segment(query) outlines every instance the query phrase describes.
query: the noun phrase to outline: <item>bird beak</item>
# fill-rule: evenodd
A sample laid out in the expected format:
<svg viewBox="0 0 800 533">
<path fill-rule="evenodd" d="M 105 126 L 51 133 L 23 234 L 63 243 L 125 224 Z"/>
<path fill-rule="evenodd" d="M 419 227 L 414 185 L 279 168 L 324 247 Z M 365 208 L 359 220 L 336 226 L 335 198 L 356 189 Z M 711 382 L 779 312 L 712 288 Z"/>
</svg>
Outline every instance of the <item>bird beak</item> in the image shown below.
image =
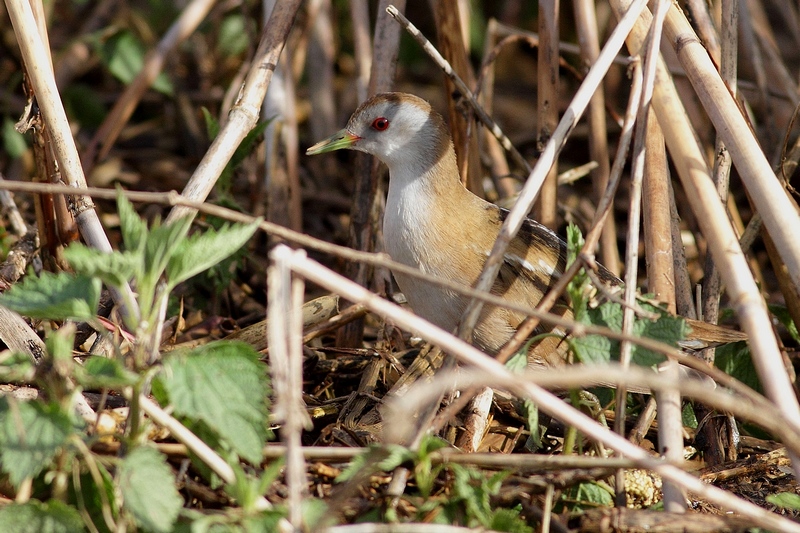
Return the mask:
<svg viewBox="0 0 800 533">
<path fill-rule="evenodd" d="M 350 132 L 345 129 L 343 129 L 338 132 L 310 147 L 306 152 L 307 155 L 314 155 L 337 150 L 352 148 L 355 142 L 361 139 L 360 137 Z"/>
</svg>

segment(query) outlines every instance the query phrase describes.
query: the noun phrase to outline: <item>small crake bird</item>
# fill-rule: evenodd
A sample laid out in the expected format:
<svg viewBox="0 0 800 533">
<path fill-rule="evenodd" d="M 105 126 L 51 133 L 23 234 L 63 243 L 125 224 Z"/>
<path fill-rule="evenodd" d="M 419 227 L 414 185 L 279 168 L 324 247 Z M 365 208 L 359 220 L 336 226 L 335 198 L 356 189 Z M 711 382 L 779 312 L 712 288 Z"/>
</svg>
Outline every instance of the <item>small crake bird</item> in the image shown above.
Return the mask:
<svg viewBox="0 0 800 533">
<path fill-rule="evenodd" d="M 477 280 L 506 216 L 506 211 L 468 191 L 460 181 L 453 144 L 443 118 L 423 99 L 404 93 L 381 93 L 367 100 L 354 112 L 345 128 L 308 149 L 306 154 L 311 155 L 342 149 L 352 149 L 372 154 L 388 166 L 390 177 L 384 220 L 385 247 L 392 259 L 430 274 L 470 286 Z M 509 247 L 491 292 L 512 302 L 534 308 L 566 268 L 566 244 L 547 227 L 528 219 Z M 440 286 L 395 272 L 396 281 L 416 314 L 448 331 L 457 326 L 469 299 Z M 474 332 L 474 344 L 489 353 L 496 353 L 510 338 L 526 316 L 500 307 L 485 306 Z M 546 336 L 531 347 L 528 358 L 530 366 L 557 366 L 565 364 L 568 353 L 563 331 L 553 327 L 554 336 Z M 622 281 L 601 266 L 598 276 L 609 285 L 620 285 Z M 567 301 L 563 300 L 551 311 L 566 318 L 573 317 Z M 741 339 L 737 331 L 722 330 L 731 335 L 722 342 Z"/>
</svg>

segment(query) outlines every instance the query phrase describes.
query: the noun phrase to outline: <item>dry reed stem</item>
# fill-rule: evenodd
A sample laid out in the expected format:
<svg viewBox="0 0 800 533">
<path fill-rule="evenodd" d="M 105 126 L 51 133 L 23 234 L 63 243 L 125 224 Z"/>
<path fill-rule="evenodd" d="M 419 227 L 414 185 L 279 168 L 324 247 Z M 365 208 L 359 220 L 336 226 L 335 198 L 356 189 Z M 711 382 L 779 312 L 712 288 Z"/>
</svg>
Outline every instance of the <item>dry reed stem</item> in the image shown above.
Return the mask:
<svg viewBox="0 0 800 533">
<path fill-rule="evenodd" d="M 369 11 L 366 0 L 350 0 L 350 7 L 351 21 L 353 28 L 353 34 L 354 56 L 356 64 L 356 74 L 355 78 L 357 99 L 359 103 L 366 100 L 368 96 L 368 90 L 372 61 L 371 48 L 372 50 L 371 38 L 369 30 Z"/>
<path fill-rule="evenodd" d="M 558 153 L 562 149 L 567 137 L 577 123 L 586 107 L 591 96 L 596 90 L 623 42 L 628 31 L 633 27 L 639 12 L 645 5 L 642 0 L 636 0 L 630 10 L 620 21 L 607 42 L 597 61 L 592 67 L 578 90 L 527 180 L 514 207 L 505 221 L 476 285 L 479 290 L 486 292 L 493 284 L 503 260 L 504 253 L 510 242 L 519 230 L 527 215 L 541 185 L 549 171 Z M 463 314 L 459 331 L 464 333 L 473 331 L 483 304 L 472 300 Z"/>
<path fill-rule="evenodd" d="M 188 200 L 205 200 L 236 149 L 247 134 L 257 124 L 261 106 L 300 4 L 302 0 L 284 0 L 277 3 L 265 27 L 257 50 L 237 104 L 233 107 L 228 120 L 222 128 L 199 164 L 182 193 Z M 167 222 L 186 216 L 194 216 L 195 212 L 189 208 L 177 207 L 172 210 L 167 218 Z"/>
<path fill-rule="evenodd" d="M 360 152 L 356 157 L 356 182 L 350 218 L 350 246 L 356 250 L 367 251 L 382 247 L 381 220 L 385 200 L 379 179 L 380 164 L 378 160 Z M 388 0 L 380 0 L 375 25 L 370 76 L 366 92 L 370 96 L 393 89 L 397 59 L 399 54 L 400 30 L 384 12 L 388 7 Z M 347 265 L 347 276 L 363 286 L 368 286 L 372 278 L 373 286 L 389 286 L 391 282 L 389 273 L 385 271 L 372 272 L 363 265 Z M 336 344 L 342 347 L 357 347 L 363 343 L 363 320 L 357 320 L 338 330 Z M 402 1 L 398 3 L 402 10 L 406 2 Z"/>
<path fill-rule="evenodd" d="M 215 0 L 194 0 L 185 7 L 155 48 L 148 53 L 138 74 L 121 95 L 96 132 L 86 151 L 86 162 L 91 167 L 95 162 L 105 158 L 133 113 L 141 98 L 162 70 L 167 58 L 179 44 L 191 35 L 204 19 L 215 3 Z M 98 144 L 100 145 L 99 153 L 95 154 Z"/>
<path fill-rule="evenodd" d="M 446 76 L 452 81 L 461 93 L 469 102 L 475 114 L 487 128 L 498 140 L 506 151 L 510 154 L 516 163 L 529 172 L 530 166 L 495 122 L 483 109 L 478 102 L 470 89 L 466 84 L 455 72 L 452 67 L 442 56 L 429 40 L 404 16 L 393 6 L 389 6 L 386 11 L 401 25 L 405 28 L 408 32 L 443 71 Z"/>
<path fill-rule="evenodd" d="M 302 528 L 302 503 L 307 494 L 308 481 L 305 461 L 300 448 L 303 428 L 310 429 L 311 425 L 302 396 L 303 377 L 302 372 L 302 308 L 304 289 L 303 280 L 291 272 L 287 246 L 277 246 L 270 254 L 271 263 L 268 276 L 268 321 L 269 354 L 271 379 L 275 400 L 271 415 L 282 425 L 281 436 L 287 451 L 285 476 L 288 492 L 287 503 L 289 521 L 296 531 Z"/>
<path fill-rule="evenodd" d="M 311 34 L 308 49 L 306 73 L 308 77 L 309 101 L 313 110 L 309 116 L 309 130 L 312 138 L 321 139 L 336 129 L 336 106 L 334 98 L 334 77 L 335 51 L 331 0 L 312 0 L 308 6 L 308 15 L 311 21 L 309 30 Z"/>
<path fill-rule="evenodd" d="M 456 154 L 458 168 L 462 183 L 476 195 L 483 197 L 482 169 L 477 144 L 477 135 L 473 135 L 473 117 L 471 113 L 465 113 L 460 110 L 458 99 L 454 97 L 455 89 L 453 81 L 448 77 L 444 81 L 445 98 L 447 103 L 448 125 Z M 470 87 L 475 86 L 475 75 L 468 58 L 463 37 L 458 0 L 440 0 L 434 4 L 434 13 L 437 36 L 438 47 L 457 75 Z"/>
<path fill-rule="evenodd" d="M 308 259 L 303 252 L 293 252 L 283 245 L 278 246 L 286 250 L 287 264 L 294 272 L 315 283 L 340 293 L 349 300 L 362 303 L 377 313 L 437 344 L 464 363 L 478 369 L 486 381 L 494 381 L 493 385 L 501 385 L 517 394 L 531 399 L 544 411 L 568 424 L 573 425 L 589 437 L 603 443 L 635 461 L 640 467 L 653 470 L 664 478 L 674 482 L 718 505 L 732 510 L 755 521 L 762 526 L 788 531 L 800 531 L 800 525 L 733 496 L 722 490 L 706 484 L 677 468 L 651 456 L 622 437 L 599 425 L 555 396 L 519 376 L 511 374 L 504 366 L 492 358 L 443 330 L 383 299 L 341 276 Z M 452 376 L 448 376 L 448 381 L 452 382 Z M 407 398 L 400 403 L 407 403 Z"/>
<path fill-rule="evenodd" d="M 637 125 L 632 156 L 630 203 L 628 223 L 628 235 L 626 240 L 624 297 L 626 305 L 623 310 L 622 332 L 632 334 L 634 322 L 634 314 L 633 307 L 635 303 L 638 277 L 638 254 L 641 220 L 641 208 L 642 186 L 645 170 L 645 155 L 647 127 L 660 44 L 664 18 L 668 4 L 665 0 L 656 1 L 657 13 L 654 17 L 649 30 L 642 75 L 635 70 L 634 76 L 642 76 L 642 93 L 636 119 Z M 659 409 L 660 418 L 669 417 L 671 421 L 659 427 L 659 441 L 661 449 L 668 449 L 665 443 L 670 443 L 670 456 L 664 458 L 673 462 L 681 460 L 682 438 L 682 425 L 680 409 L 676 412 L 668 407 L 664 410 Z M 621 435 L 625 434 L 627 391 L 625 386 L 617 388 L 615 404 L 615 431 Z M 618 506 L 625 506 L 626 500 L 624 471 L 617 470 L 615 480 Z M 620 347 L 620 361 L 624 369 L 629 368 L 633 346 L 627 342 L 623 342 Z M 664 390 L 656 399 L 670 406 L 674 403 L 680 406 L 680 395 L 672 390 Z M 665 490 L 665 505 L 669 504 L 676 511 L 676 500 L 668 501 L 666 494 L 673 496 L 681 491 L 673 486 L 672 490 Z M 666 433 L 666 428 L 673 428 L 677 425 L 681 427 L 678 433 Z M 667 364 L 677 372 L 677 363 L 671 362 Z M 677 440 L 681 441 L 674 449 Z M 666 480 L 665 487 L 671 483 Z M 677 422 L 673 419 L 677 416 Z"/>
<path fill-rule="evenodd" d="M 721 5 L 720 42 L 720 55 L 718 60 L 720 75 L 735 99 L 737 94 L 737 83 L 736 78 L 738 69 L 737 61 L 738 39 L 738 0 L 722 0 Z M 704 271 L 703 298 L 703 320 L 714 324 L 718 322 L 721 288 L 721 276 L 712 256 L 707 253 Z M 717 135 L 715 146 L 715 154 L 713 176 L 721 201 L 727 202 L 729 193 L 729 181 L 732 162 L 730 154 L 721 137 Z M 711 348 L 703 351 L 702 358 L 713 365 L 715 358 L 715 349 Z"/>
<path fill-rule="evenodd" d="M 467 286 L 421 272 L 417 269 L 391 260 L 387 255 L 356 251 L 347 247 L 329 243 L 266 221 L 260 221 L 259 228 L 264 232 L 300 246 L 306 247 L 350 261 L 361 262 L 372 266 L 390 269 L 421 280 L 438 284 L 456 293 L 480 300 L 490 305 L 501 306 L 515 312 L 537 317 L 543 322 L 562 328 L 571 335 L 576 336 L 594 334 L 604 336 L 614 340 L 628 340 L 648 349 L 675 359 L 682 364 L 708 375 L 722 385 L 733 389 L 747 397 L 758 398 L 758 394 L 716 368 L 712 368 L 675 348 L 655 340 L 647 338 L 626 336 L 607 328 L 582 324 L 553 315 L 510 303 L 502 298 Z M 122 194 L 132 202 L 152 203 L 184 207 L 232 222 L 248 224 L 255 222 L 258 218 L 213 204 L 191 201 L 174 191 L 163 193 L 136 191 L 123 191 Z M 73 188 L 62 185 L 5 181 L 0 183 L 0 189 L 24 192 L 46 192 L 52 194 L 72 194 Z M 89 187 L 84 193 L 100 198 L 113 200 L 120 192 L 116 190 Z"/>
<path fill-rule="evenodd" d="M 12 194 L 6 190 L 0 190 L 0 209 L 8 221 L 12 233 L 20 237 L 24 236 L 28 231 L 27 225 L 18 208 Z M 6 180 L 0 172 L 0 184 Z"/>
<path fill-rule="evenodd" d="M 744 329 L 748 333 L 756 367 L 768 394 L 784 417 L 800 424 L 800 409 L 783 366 L 775 337 L 769 334 L 771 323 L 765 306 L 728 219 L 723 205 L 718 199 L 716 188 L 708 178 L 709 172 L 674 93 L 674 88 L 662 66 L 654 100 L 654 106 L 690 203 L 718 265 Z M 689 78 L 729 149 L 741 176 L 779 249 L 795 282 L 800 281 L 800 249 L 791 235 L 800 224 L 800 217 L 779 183 L 772 178 L 772 172 L 729 92 L 720 79 L 707 54 L 697 40 L 683 15 L 674 7 L 668 12 L 665 27 L 665 36 L 674 46 Z M 629 47 L 640 49 L 650 19 L 649 11 L 644 11 L 640 23 L 630 35 Z M 620 12 L 625 4 L 614 2 L 614 8 Z M 800 463 L 794 462 L 795 468 L 800 475 Z"/>
<path fill-rule="evenodd" d="M 764 410 L 772 407 L 764 396 L 751 401 L 728 390 L 710 387 L 706 380 L 697 380 L 681 370 L 678 380 L 664 371 L 656 372 L 636 365 L 624 370 L 619 364 L 610 363 L 603 365 L 567 365 L 557 373 L 546 370 L 529 370 L 520 378 L 548 390 L 567 390 L 610 385 L 635 387 L 657 393 L 670 389 L 676 389 L 683 395 L 751 422 L 774 434 L 786 444 L 787 450 L 800 450 L 800 445 L 797 441 L 800 428 L 790 428 L 778 418 L 763 416 Z M 426 398 L 448 387 L 491 386 L 503 390 L 510 390 L 502 383 L 478 370 L 467 368 L 459 368 L 457 376 L 452 373 L 440 372 L 430 382 L 418 382 L 401 393 L 386 397 L 397 403 L 397 409 L 412 411 L 428 403 Z M 403 440 L 413 428 L 409 417 L 392 418 L 396 423 L 386 430 L 395 432 L 396 440 Z"/>
<path fill-rule="evenodd" d="M 490 161 L 488 168 L 500 201 L 513 197 L 516 193 L 517 182 L 511 175 L 511 172 L 500 142 L 493 135 L 489 135 L 483 128 L 478 128 L 478 135 L 482 145 L 482 149 Z M 487 25 L 485 46 L 481 65 L 474 89 L 475 93 L 479 95 L 479 102 L 487 114 L 491 115 L 493 106 L 495 75 L 495 60 L 498 54 L 497 49 L 503 45 L 497 42 L 497 19 L 490 19 Z"/>
<path fill-rule="evenodd" d="M 29 3 L 25 0 L 7 0 L 6 5 L 31 83 L 52 141 L 52 147 L 59 165 L 59 169 L 67 184 L 73 187 L 73 192 L 86 188 L 86 182 L 75 142 L 72 136 L 70 126 L 56 86 L 50 61 L 49 54 L 40 35 Z M 79 193 L 71 198 L 69 205 L 82 236 L 88 245 L 103 251 L 110 252 L 112 248 L 98 217 L 90 197 Z M 138 316 L 139 312 L 133 299 L 131 288 L 127 284 L 122 295 L 117 290 L 111 292 L 118 303 L 127 302 L 122 308 L 123 313 Z"/>
<path fill-rule="evenodd" d="M 560 0 L 543 0 L 538 3 L 539 37 L 537 72 L 537 149 L 543 152 L 558 124 L 559 104 L 558 92 L 559 70 L 559 22 Z M 535 217 L 546 227 L 556 230 L 558 225 L 557 200 L 557 174 L 558 156 L 555 155 L 539 189 L 538 200 L 534 207 Z"/>
<path fill-rule="evenodd" d="M 264 132 L 265 160 L 265 174 L 264 178 L 267 205 L 266 212 L 269 220 L 298 231 L 302 230 L 302 194 L 299 175 L 299 147 L 296 103 L 295 98 L 296 88 L 291 66 L 293 52 L 292 48 L 286 48 L 281 55 L 272 81 L 263 102 L 262 116 L 271 121 Z"/>
<path fill-rule="evenodd" d="M 589 139 L 590 158 L 599 165 L 592 172 L 592 180 L 596 202 L 599 203 L 609 183 L 610 167 L 604 89 L 602 84 L 591 98 L 588 109 Z M 581 50 L 581 58 L 584 69 L 588 69 L 596 60 L 600 52 L 598 27 L 595 6 L 593 0 L 573 0 L 573 5 L 577 34 Z M 602 264 L 617 276 L 622 271 L 619 250 L 617 245 L 616 222 L 614 217 L 606 217 L 600 242 L 600 255 Z"/>
<path fill-rule="evenodd" d="M 712 21 L 708 6 L 704 0 L 687 0 L 686 4 L 698 30 L 698 33 L 709 54 L 718 66 L 721 62 L 721 49 L 720 38 Z"/>
<path fill-rule="evenodd" d="M 645 173 L 643 185 L 644 219 L 644 235 L 648 282 L 648 292 L 652 293 L 658 301 L 665 303 L 668 310 L 672 313 L 676 312 L 675 278 L 670 207 L 670 195 L 669 172 L 663 135 L 652 109 L 647 118 L 647 145 L 645 149 L 646 159 Z"/>
<path fill-rule="evenodd" d="M 444 448 L 433 452 L 428 456 L 433 464 L 450 463 L 472 465 L 485 468 L 512 468 L 518 471 L 530 470 L 545 471 L 569 469 L 619 468 L 634 468 L 635 464 L 631 460 L 617 457 L 601 457 L 581 455 L 502 454 L 492 452 L 464 453 L 452 448 Z M 369 451 L 368 447 L 349 447 L 307 446 L 301 448 L 304 458 L 309 461 L 324 461 L 336 463 L 345 463 Z M 263 455 L 265 459 L 281 459 L 286 453 L 286 447 L 279 444 L 269 444 L 264 448 Z M 174 456 L 186 456 L 185 445 L 168 443 L 157 445 L 162 452 Z M 116 451 L 113 447 L 109 451 Z"/>
<path fill-rule="evenodd" d="M 605 222 L 609 217 L 615 196 L 627 159 L 628 150 L 632 136 L 636 112 L 639 106 L 641 75 L 634 75 L 629 99 L 620 134 L 617 152 L 610 172 L 609 183 L 599 202 L 589 231 L 585 237 L 585 242 L 579 254 L 580 261 L 573 263 L 539 302 L 536 309 L 542 312 L 548 312 L 559 298 L 581 267 L 587 267 L 587 273 L 591 271 L 594 261 L 594 252 L 601 237 Z M 514 354 L 527 340 L 540 323 L 538 317 L 533 316 L 524 320 L 497 355 L 499 361 L 504 362 Z M 639 62 L 633 62 L 635 72 L 639 71 Z"/>
</svg>

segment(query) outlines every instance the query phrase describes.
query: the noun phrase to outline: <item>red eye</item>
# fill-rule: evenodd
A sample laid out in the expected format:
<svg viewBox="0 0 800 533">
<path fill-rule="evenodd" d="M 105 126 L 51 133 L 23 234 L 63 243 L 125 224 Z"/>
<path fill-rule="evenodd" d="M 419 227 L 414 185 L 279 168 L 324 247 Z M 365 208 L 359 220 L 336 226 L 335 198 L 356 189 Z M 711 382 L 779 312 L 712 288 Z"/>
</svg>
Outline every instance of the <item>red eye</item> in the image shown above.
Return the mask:
<svg viewBox="0 0 800 533">
<path fill-rule="evenodd" d="M 382 131 L 386 130 L 389 126 L 389 120 L 384 117 L 379 117 L 374 120 L 371 126 L 374 129 L 378 131 Z"/>
</svg>

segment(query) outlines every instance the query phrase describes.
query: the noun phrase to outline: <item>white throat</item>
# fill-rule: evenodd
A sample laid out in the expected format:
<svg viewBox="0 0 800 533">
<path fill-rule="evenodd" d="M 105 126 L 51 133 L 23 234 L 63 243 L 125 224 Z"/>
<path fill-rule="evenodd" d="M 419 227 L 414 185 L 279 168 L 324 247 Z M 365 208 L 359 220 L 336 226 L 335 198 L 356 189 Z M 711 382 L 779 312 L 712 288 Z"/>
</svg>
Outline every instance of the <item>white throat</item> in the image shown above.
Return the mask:
<svg viewBox="0 0 800 533">
<path fill-rule="evenodd" d="M 429 232 L 433 207 L 433 194 L 430 176 L 425 175 L 419 176 L 415 172 L 390 170 L 391 174 L 384 217 L 384 238 L 387 251 L 394 260 L 415 267 L 423 267 L 421 243 L 427 242 L 425 237 Z"/>
</svg>

